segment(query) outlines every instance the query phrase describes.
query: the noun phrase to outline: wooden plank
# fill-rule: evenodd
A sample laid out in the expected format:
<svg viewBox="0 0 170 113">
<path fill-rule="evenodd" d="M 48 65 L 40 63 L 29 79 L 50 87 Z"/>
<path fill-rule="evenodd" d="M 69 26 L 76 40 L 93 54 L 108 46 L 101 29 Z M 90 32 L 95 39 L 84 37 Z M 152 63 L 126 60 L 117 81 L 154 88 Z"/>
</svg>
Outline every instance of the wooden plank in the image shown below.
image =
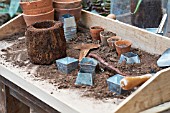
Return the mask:
<svg viewBox="0 0 170 113">
<path fill-rule="evenodd" d="M 33 85 L 30 83 L 26 81 L 13 72 L 5 67 L 0 65 L 0 80 L 2 80 L 1 82 L 7 81 L 6 82 L 5 84 L 8 85 L 10 83 L 14 84 L 15 86 L 19 86 L 18 88 L 14 88 L 14 86 L 12 89 L 17 92 L 20 93 L 17 91 L 21 91 L 17 89 L 20 88 L 25 90 L 23 91 L 29 92 L 26 94 L 32 95 L 32 96 L 28 98 L 31 99 L 32 102 L 36 100 L 34 99 L 38 99 L 39 100 L 37 104 L 38 105 L 39 103 L 43 103 L 47 105 L 52 109 L 55 109 L 55 112 L 57 113 L 57 111 L 63 113 L 78 113 L 77 111 L 71 108 L 70 107 L 59 100 L 53 97 L 49 94 L 48 94 L 34 85 Z M 25 96 L 25 94 L 22 94 L 22 96 Z M 45 108 L 47 108 L 46 106 Z M 52 111 L 51 113 L 53 113 Z M 27 95 L 26 96 L 27 98 Z"/>
<path fill-rule="evenodd" d="M 23 14 L 19 15 L 16 17 L 12 19 L 6 23 L 1 26 L 0 27 L 0 40 L 4 39 L 6 37 L 14 34 L 20 32 L 24 32 L 26 27 L 25 21 L 24 20 L 22 15 Z"/>
<path fill-rule="evenodd" d="M 160 71 L 154 76 L 146 82 L 137 90 L 123 101 L 118 107 L 115 111 L 115 113 L 137 113 L 145 110 L 168 101 L 170 101 L 170 76 L 170 68 L 168 68 L 161 71 Z"/>
<path fill-rule="evenodd" d="M 40 103 L 36 103 L 37 101 L 37 99 L 34 99 L 34 103 L 29 100 L 31 99 L 29 99 L 31 96 L 28 97 L 27 95 L 29 94 L 24 94 L 24 96 L 23 96 L 17 92 L 11 89 L 10 90 L 10 94 L 19 100 L 23 103 L 27 105 L 32 109 L 34 109 L 34 111 L 36 111 L 38 113 L 47 113 L 50 112 L 51 113 L 53 112 L 48 110 L 48 112 L 46 112 L 47 110 L 46 111 L 42 109 L 45 109 L 46 107 L 40 105 L 42 105 L 41 101 Z M 42 107 L 39 107 L 40 106 Z"/>
<path fill-rule="evenodd" d="M 6 101 L 6 105 L 7 113 L 30 113 L 30 109 L 27 105 L 23 104 L 23 103 L 12 96 L 11 96 L 9 92 L 9 88 L 6 87 L 6 98 L 7 96 Z"/>
<path fill-rule="evenodd" d="M 169 110 L 170 110 L 170 102 L 167 102 L 165 103 L 154 107 L 141 112 L 139 113 L 157 113 L 160 112 L 158 113 L 162 112 L 161 113 L 166 111 Z"/>
<path fill-rule="evenodd" d="M 99 15 L 88 12 L 83 10 L 82 13 L 82 23 L 83 23 L 88 27 L 96 25 L 99 25 L 105 28 L 105 30 L 108 30 L 114 32 L 119 36 L 120 36 L 124 39 L 125 39 L 129 40 L 133 42 L 133 47 L 141 49 L 152 54 L 162 54 L 168 47 L 169 49 L 170 39 L 167 37 L 163 36 L 149 32 L 143 29 L 138 28 L 131 25 L 126 24 L 117 20 L 110 19 Z"/>
<path fill-rule="evenodd" d="M 167 12 L 168 16 L 166 23 L 165 31 L 164 35 L 168 37 L 170 37 L 170 0 L 168 0 L 167 8 Z"/>
<path fill-rule="evenodd" d="M 4 84 L 0 82 L 0 113 L 6 113 L 7 112 L 6 109 L 6 98 L 5 85 Z"/>
</svg>

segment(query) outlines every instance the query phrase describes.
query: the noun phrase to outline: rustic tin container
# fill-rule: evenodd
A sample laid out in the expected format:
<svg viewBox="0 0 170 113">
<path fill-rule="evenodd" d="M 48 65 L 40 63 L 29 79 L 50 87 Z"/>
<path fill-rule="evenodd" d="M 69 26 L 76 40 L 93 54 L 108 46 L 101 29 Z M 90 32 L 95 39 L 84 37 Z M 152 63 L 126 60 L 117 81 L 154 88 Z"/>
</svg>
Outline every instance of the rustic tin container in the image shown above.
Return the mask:
<svg viewBox="0 0 170 113">
<path fill-rule="evenodd" d="M 56 61 L 57 66 L 58 70 L 66 74 L 68 74 L 72 71 L 76 69 L 78 66 L 78 59 L 73 58 L 69 57 L 65 57 L 67 58 L 64 58 L 57 60 Z"/>
<path fill-rule="evenodd" d="M 95 59 L 91 58 L 84 57 L 80 62 L 79 64 L 82 71 L 86 73 L 91 73 L 95 72 L 96 67 L 98 63 Z"/>
<path fill-rule="evenodd" d="M 77 85 L 81 85 L 81 84 L 85 85 L 89 85 L 92 86 L 93 84 L 94 79 L 95 75 L 95 72 L 91 73 L 83 72 L 85 71 L 80 70 L 78 73 L 75 84 Z"/>
<path fill-rule="evenodd" d="M 124 61 L 128 64 L 140 63 L 140 60 L 138 55 L 132 52 L 129 52 L 121 54 L 119 61 L 119 63 L 122 63 Z"/>
<path fill-rule="evenodd" d="M 125 93 L 126 91 L 127 90 L 123 90 L 120 85 L 121 78 L 122 79 L 125 77 L 119 74 L 117 74 L 107 79 L 107 83 L 110 91 L 112 92 L 116 92 L 115 93 L 120 95 L 121 94 Z"/>
</svg>

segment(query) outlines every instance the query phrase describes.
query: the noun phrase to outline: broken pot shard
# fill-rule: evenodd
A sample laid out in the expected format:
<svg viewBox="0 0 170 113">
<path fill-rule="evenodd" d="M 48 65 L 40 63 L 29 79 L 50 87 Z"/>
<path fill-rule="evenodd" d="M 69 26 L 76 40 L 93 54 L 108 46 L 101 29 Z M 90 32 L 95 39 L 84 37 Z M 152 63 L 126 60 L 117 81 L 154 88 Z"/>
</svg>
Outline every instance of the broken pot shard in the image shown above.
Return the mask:
<svg viewBox="0 0 170 113">
<path fill-rule="evenodd" d="M 159 59 L 158 58 L 157 65 L 160 67 L 166 67 L 170 66 L 170 48 L 168 48 L 162 55 Z"/>
</svg>

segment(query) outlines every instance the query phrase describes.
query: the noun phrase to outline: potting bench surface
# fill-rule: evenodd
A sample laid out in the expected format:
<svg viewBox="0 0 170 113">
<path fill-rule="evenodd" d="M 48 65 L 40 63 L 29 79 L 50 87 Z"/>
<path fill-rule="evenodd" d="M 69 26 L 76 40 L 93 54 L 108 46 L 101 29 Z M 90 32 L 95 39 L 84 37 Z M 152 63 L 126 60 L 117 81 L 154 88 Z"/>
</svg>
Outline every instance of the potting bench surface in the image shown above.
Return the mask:
<svg viewBox="0 0 170 113">
<path fill-rule="evenodd" d="M 0 112 L 5 113 L 7 108 L 9 113 L 24 113 L 30 112 L 29 107 L 41 113 L 49 112 L 50 113 L 58 112 L 65 113 L 74 113 L 78 112 L 85 113 L 106 113 L 104 112 L 111 113 L 117 109 L 116 113 L 127 112 L 139 112 L 170 100 L 169 96 L 170 86 L 168 81 L 169 77 L 169 68 L 168 68 L 157 73 L 154 77 L 149 80 L 144 84 L 136 91 L 123 101 L 123 103 L 121 99 L 111 99 L 103 101 L 90 98 L 82 97 L 80 96 L 85 92 L 82 90 L 74 90 L 66 89 L 62 90 L 57 89 L 54 85 L 49 83 L 48 79 L 43 81 L 37 79 L 29 73 L 35 72 L 38 67 L 39 66 L 35 66 L 31 68 L 27 67 L 31 72 L 26 71 L 25 69 L 14 66 L 9 62 L 5 62 L 4 58 L 2 56 L 0 59 L 1 62 L 0 67 L 0 89 L 1 87 L 0 94 L 0 103 L 1 101 Z M 135 42 L 134 47 L 140 48 L 148 52 L 159 54 L 161 53 L 168 47 L 170 40 L 165 37 L 159 36 L 137 28 L 112 20 L 102 17 L 83 11 L 82 14 L 82 20 L 86 25 L 88 27 L 96 24 L 104 26 L 108 30 L 115 31 L 118 35 L 134 41 Z M 21 31 L 21 28 L 25 27 L 22 16 L 20 16 L 5 25 L 1 27 L 0 39 L 4 39 L 5 35 L 10 35 L 11 32 L 15 33 Z M 1 49 L 6 48 L 14 43 L 9 44 L 2 40 L 0 46 Z M 149 41 L 154 40 L 154 44 Z M 92 23 L 92 20 L 94 21 L 97 23 Z M 24 37 L 20 37 L 21 41 Z M 121 105 L 117 105 L 120 101 Z M 113 25 L 115 27 L 109 27 Z M 166 85 L 166 89 L 164 88 Z M 163 44 L 165 45 L 158 45 Z M 160 87 L 153 87 L 158 86 Z"/>
</svg>

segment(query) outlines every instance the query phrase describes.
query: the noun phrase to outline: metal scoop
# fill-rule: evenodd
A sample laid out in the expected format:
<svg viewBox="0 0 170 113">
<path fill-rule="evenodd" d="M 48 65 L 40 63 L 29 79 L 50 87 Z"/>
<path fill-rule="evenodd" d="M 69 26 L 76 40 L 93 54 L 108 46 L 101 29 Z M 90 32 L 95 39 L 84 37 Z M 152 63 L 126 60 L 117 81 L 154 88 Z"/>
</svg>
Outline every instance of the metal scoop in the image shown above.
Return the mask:
<svg viewBox="0 0 170 113">
<path fill-rule="evenodd" d="M 168 48 L 162 55 L 159 59 L 158 58 L 157 65 L 160 67 L 165 67 L 170 66 L 170 48 Z"/>
</svg>

